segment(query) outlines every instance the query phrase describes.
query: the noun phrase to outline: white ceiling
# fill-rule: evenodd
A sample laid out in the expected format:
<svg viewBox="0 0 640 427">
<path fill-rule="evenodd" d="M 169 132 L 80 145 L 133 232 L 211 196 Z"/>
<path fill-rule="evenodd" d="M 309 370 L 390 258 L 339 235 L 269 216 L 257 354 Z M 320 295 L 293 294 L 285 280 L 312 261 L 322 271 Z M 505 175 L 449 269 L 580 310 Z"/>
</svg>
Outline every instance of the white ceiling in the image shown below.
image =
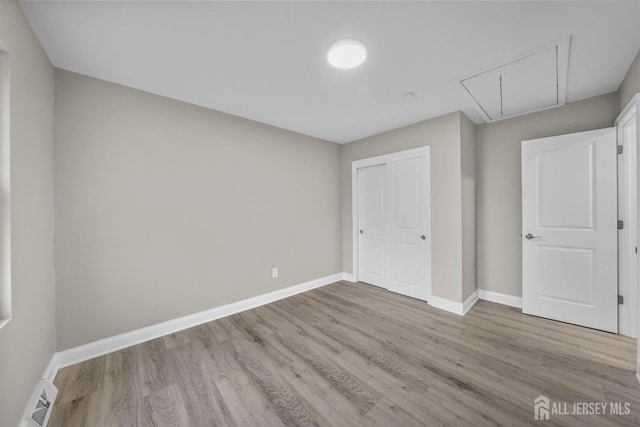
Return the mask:
<svg viewBox="0 0 640 427">
<path fill-rule="evenodd" d="M 22 1 L 22 7 L 46 52 L 57 67 L 333 141 L 343 143 L 460 109 L 479 124 L 482 120 L 458 86 L 457 79 L 506 61 L 571 35 L 567 95 L 567 103 L 616 90 L 640 46 L 640 1 L 560 2 L 330 2 L 308 1 L 295 2 L 143 1 Z M 358 38 L 368 46 L 369 56 L 364 65 L 354 70 L 333 70 L 325 60 L 326 49 L 334 40 L 346 36 Z M 415 92 L 415 97 L 402 97 L 408 91 Z"/>
</svg>

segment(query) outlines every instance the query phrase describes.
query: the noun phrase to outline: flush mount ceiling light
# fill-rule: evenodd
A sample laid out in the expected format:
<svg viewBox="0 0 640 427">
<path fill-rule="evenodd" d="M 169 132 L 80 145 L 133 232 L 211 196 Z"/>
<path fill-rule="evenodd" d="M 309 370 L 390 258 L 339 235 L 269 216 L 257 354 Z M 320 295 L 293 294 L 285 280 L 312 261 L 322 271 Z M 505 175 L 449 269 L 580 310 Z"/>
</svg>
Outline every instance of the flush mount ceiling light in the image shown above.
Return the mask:
<svg viewBox="0 0 640 427">
<path fill-rule="evenodd" d="M 333 66 L 340 69 L 349 69 L 354 68 L 362 64 L 367 59 L 367 51 L 365 46 L 361 41 L 350 38 L 346 38 L 335 41 L 329 48 L 327 54 L 327 61 Z"/>
</svg>

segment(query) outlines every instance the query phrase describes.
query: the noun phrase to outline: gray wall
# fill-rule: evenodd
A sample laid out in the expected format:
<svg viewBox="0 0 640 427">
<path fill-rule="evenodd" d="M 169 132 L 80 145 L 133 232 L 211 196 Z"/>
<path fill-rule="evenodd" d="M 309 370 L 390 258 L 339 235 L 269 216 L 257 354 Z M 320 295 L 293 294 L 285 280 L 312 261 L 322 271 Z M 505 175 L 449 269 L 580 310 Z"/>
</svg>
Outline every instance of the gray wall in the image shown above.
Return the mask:
<svg viewBox="0 0 640 427">
<path fill-rule="evenodd" d="M 0 49 L 10 54 L 10 93 L 11 97 L 10 118 L 10 130 L 12 205 L 11 211 L 12 291 L 13 318 L 0 332 L 0 425 L 9 427 L 17 425 L 27 402 L 55 349 L 54 281 L 53 260 L 53 191 L 52 178 L 54 75 L 53 68 L 32 32 L 16 0 L 2 0 L 0 4 Z"/>
<path fill-rule="evenodd" d="M 640 92 L 640 51 L 638 51 L 635 58 L 627 72 L 623 81 L 618 90 L 619 101 L 618 106 L 618 112 L 621 112 L 635 94 Z"/>
<path fill-rule="evenodd" d="M 460 130 L 461 152 L 461 174 L 462 220 L 462 302 L 476 290 L 476 213 L 475 190 L 476 169 L 475 160 L 476 152 L 475 127 L 474 123 L 461 113 Z"/>
<path fill-rule="evenodd" d="M 612 126 L 617 114 L 618 98 L 616 92 L 577 102 L 553 109 L 488 124 L 476 126 L 476 184 L 478 288 L 515 296 L 521 296 L 522 273 L 521 246 L 522 211 L 521 202 L 521 141 L 531 139 L 608 127 Z"/>
<path fill-rule="evenodd" d="M 339 145 L 68 72 L 56 69 L 55 140 L 56 276 L 58 351 L 258 295 L 342 271 Z M 280 267 L 280 278 L 271 279 L 271 267 Z"/>
<path fill-rule="evenodd" d="M 352 205 L 351 162 L 357 160 L 427 145 L 431 146 L 432 236 L 432 295 L 458 302 L 462 302 L 462 206 L 461 183 L 461 112 L 456 112 L 353 142 L 342 146 L 342 201 L 343 247 L 342 251 L 344 271 L 349 272 L 353 271 L 352 242 Z"/>
</svg>

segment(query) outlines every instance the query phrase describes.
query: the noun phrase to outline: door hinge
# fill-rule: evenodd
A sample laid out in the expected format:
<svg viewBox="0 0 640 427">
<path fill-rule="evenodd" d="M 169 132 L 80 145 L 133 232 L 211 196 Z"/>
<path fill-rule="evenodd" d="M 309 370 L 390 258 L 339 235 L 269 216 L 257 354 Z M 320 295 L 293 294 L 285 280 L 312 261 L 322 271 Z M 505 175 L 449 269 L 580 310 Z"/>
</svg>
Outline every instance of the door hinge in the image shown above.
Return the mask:
<svg viewBox="0 0 640 427">
<path fill-rule="evenodd" d="M 622 230 L 624 226 L 624 224 L 623 220 L 618 220 L 617 223 L 617 228 L 618 230 Z"/>
<path fill-rule="evenodd" d="M 618 145 L 617 148 L 617 154 L 619 155 L 623 154 L 624 149 L 622 145 Z"/>
<path fill-rule="evenodd" d="M 624 297 L 622 295 L 618 295 L 618 303 L 619 305 L 623 305 L 624 303 Z"/>
</svg>

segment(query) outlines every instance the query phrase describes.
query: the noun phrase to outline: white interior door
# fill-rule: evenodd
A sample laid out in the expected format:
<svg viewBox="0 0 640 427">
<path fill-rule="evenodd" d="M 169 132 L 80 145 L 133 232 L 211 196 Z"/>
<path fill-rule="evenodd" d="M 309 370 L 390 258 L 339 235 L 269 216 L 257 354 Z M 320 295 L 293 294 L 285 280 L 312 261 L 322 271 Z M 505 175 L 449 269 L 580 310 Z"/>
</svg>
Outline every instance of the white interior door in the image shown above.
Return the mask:
<svg viewBox="0 0 640 427">
<path fill-rule="evenodd" d="M 612 332 L 618 332 L 617 269 L 617 169 L 616 128 L 612 128 L 522 142 L 523 244 L 523 312 L 534 315 Z"/>
<path fill-rule="evenodd" d="M 385 200 L 388 214 L 387 236 L 388 254 L 388 273 L 386 282 L 389 290 L 423 300 L 427 299 L 426 281 L 428 266 L 427 248 L 429 244 L 427 240 L 426 224 L 428 207 L 427 202 L 428 197 L 427 166 L 424 158 L 413 158 L 391 162 L 387 166 L 388 196 Z"/>
<path fill-rule="evenodd" d="M 413 150 L 362 160 L 366 166 L 354 168 L 354 175 L 357 174 L 357 228 L 358 280 L 383 287 L 394 292 L 420 299 L 427 300 L 430 295 L 430 248 L 431 244 L 430 227 L 430 185 L 428 149 L 423 149 L 418 153 Z"/>
<path fill-rule="evenodd" d="M 358 169 L 359 192 L 359 277 L 361 281 L 386 288 L 385 278 L 387 257 L 385 223 L 387 222 L 384 210 L 386 174 L 386 164 Z"/>
</svg>

